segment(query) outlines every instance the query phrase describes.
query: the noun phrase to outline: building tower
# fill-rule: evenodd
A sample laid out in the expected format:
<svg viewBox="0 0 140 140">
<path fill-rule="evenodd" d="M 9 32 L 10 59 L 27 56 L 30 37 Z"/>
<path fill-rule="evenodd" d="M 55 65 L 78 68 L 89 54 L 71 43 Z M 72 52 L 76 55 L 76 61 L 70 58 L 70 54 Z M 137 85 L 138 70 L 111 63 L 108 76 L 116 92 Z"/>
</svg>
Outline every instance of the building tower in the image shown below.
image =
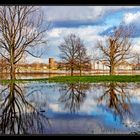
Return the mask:
<svg viewBox="0 0 140 140">
<path fill-rule="evenodd" d="M 49 58 L 49 69 L 54 69 L 55 67 L 55 62 L 54 58 Z"/>
</svg>

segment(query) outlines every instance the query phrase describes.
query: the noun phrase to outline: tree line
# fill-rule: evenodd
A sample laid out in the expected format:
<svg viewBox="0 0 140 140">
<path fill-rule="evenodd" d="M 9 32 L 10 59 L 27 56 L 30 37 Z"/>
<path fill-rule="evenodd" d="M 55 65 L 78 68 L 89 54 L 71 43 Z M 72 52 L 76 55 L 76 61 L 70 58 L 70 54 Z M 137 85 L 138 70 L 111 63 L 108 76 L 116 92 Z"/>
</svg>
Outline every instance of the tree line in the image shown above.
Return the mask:
<svg viewBox="0 0 140 140">
<path fill-rule="evenodd" d="M 41 56 L 42 55 L 35 52 L 36 48 L 45 43 L 47 43 L 45 35 L 48 30 L 49 23 L 44 25 L 44 17 L 42 12 L 39 7 L 33 6 L 0 6 L 0 54 L 7 62 L 9 66 L 11 79 L 15 78 L 15 72 L 16 64 L 22 59 L 25 54 L 29 54 L 35 57 Z M 97 60 L 106 62 L 106 66 L 108 66 L 110 75 L 115 74 L 115 68 L 120 65 L 126 60 L 131 58 L 131 54 L 130 56 L 132 45 L 132 39 L 131 37 L 133 33 L 133 27 L 126 27 L 121 25 L 114 29 L 112 34 L 106 37 L 105 43 L 98 39 L 96 49 L 100 50 L 100 55 L 95 59 Z M 92 59 L 87 52 L 86 46 L 78 35 L 72 33 L 66 36 L 61 44 L 58 46 L 61 53 L 60 56 L 61 60 L 67 65 L 67 67 L 71 72 L 71 76 L 75 75 L 74 74 L 74 70 L 79 70 L 80 75 L 82 75 L 82 70 L 86 68 Z M 136 60 L 140 61 L 138 53 Z"/>
<path fill-rule="evenodd" d="M 97 41 L 97 45 L 95 46 L 96 50 L 99 50 L 100 54 L 99 56 L 95 56 L 97 57 L 93 60 L 104 61 L 105 63 L 105 65 L 109 67 L 109 73 L 110 75 L 114 75 L 115 73 L 115 69 L 116 67 L 121 65 L 122 64 L 127 60 L 133 58 L 135 58 L 137 62 L 139 63 L 139 56 L 138 52 L 137 55 L 135 54 L 131 55 L 132 47 L 132 40 L 131 36 L 133 35 L 133 26 L 126 27 L 120 24 L 121 25 L 116 28 L 114 28 L 113 33 L 107 37 L 106 36 L 106 40 L 104 42 L 100 40 Z M 64 42 L 59 46 L 59 48 L 61 52 L 61 59 L 66 63 L 69 65 L 69 69 L 71 70 L 71 76 L 73 76 L 73 71 L 78 67 L 80 70 L 80 74 L 81 76 L 81 72 L 84 66 L 92 60 L 90 56 L 87 55 L 87 52 L 86 47 L 83 43 L 83 42 L 79 37 L 74 34 L 71 34 L 64 38 Z"/>
</svg>

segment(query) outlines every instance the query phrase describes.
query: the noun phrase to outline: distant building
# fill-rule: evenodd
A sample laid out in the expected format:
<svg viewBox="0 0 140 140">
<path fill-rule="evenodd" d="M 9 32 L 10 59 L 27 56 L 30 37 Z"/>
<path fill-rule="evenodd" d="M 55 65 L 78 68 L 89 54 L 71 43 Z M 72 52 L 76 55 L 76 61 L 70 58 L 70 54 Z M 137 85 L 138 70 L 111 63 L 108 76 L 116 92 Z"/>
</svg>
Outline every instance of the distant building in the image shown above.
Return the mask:
<svg viewBox="0 0 140 140">
<path fill-rule="evenodd" d="M 92 70 L 109 70 L 109 68 L 106 63 L 106 61 L 94 61 L 92 64 Z M 115 68 L 117 70 L 132 70 L 133 67 L 132 64 L 128 63 L 127 61 L 123 61 L 120 65 Z"/>
<path fill-rule="evenodd" d="M 133 70 L 140 70 L 140 63 L 133 65 Z"/>
<path fill-rule="evenodd" d="M 38 72 L 36 71 L 41 72 L 42 72 L 48 69 L 48 65 L 44 63 L 33 63 L 31 64 L 17 64 L 16 67 L 16 72 Z"/>
<path fill-rule="evenodd" d="M 127 61 L 123 61 L 117 68 L 116 66 L 116 70 L 132 70 L 133 68 L 132 64 L 128 63 Z"/>
<path fill-rule="evenodd" d="M 108 70 L 109 68 L 106 64 L 106 62 L 104 61 L 94 61 L 94 63 L 93 61 L 91 65 L 92 69 L 93 70 Z"/>
<path fill-rule="evenodd" d="M 49 69 L 57 69 L 57 64 L 54 58 L 49 58 Z"/>
</svg>

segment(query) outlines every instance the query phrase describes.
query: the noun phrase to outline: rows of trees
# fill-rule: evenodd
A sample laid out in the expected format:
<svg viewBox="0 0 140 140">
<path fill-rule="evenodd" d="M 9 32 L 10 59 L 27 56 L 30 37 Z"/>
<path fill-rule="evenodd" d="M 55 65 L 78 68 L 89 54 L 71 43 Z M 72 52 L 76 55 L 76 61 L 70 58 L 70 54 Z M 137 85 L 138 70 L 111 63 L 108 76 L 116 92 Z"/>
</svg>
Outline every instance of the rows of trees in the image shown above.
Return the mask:
<svg viewBox="0 0 140 140">
<path fill-rule="evenodd" d="M 0 54 L 3 59 L 7 61 L 7 66 L 8 64 L 11 79 L 15 79 L 15 73 L 16 65 L 23 57 L 25 55 L 29 54 L 35 57 L 41 56 L 41 54 L 37 54 L 34 50 L 44 43 L 46 43 L 46 39 L 45 35 L 48 29 L 48 24 L 43 25 L 44 20 L 43 15 L 39 7 L 29 6 L 0 6 Z M 114 29 L 113 33 L 107 36 L 105 43 L 98 39 L 97 48 L 99 50 L 101 55 L 97 59 L 105 62 L 106 66 L 108 66 L 110 70 L 110 75 L 115 74 L 115 68 L 120 65 L 126 60 L 131 58 L 130 54 L 132 46 L 132 41 L 131 36 L 133 32 L 132 27 L 125 27 L 121 25 L 118 28 Z M 67 67 L 71 72 L 72 77 L 75 70 L 79 70 L 80 75 L 82 75 L 82 71 L 90 65 L 90 58 L 87 53 L 86 47 L 81 39 L 77 35 L 73 34 L 69 34 L 68 36 L 64 37 L 64 41 L 59 45 L 59 47 L 61 54 L 60 56 L 62 60 L 67 66 Z M 139 54 L 135 55 L 135 60 L 139 63 L 140 59 Z"/>
<path fill-rule="evenodd" d="M 121 65 L 126 60 L 134 57 L 137 60 L 135 61 L 139 61 L 139 54 L 135 55 L 130 55 L 131 50 L 132 46 L 132 41 L 131 37 L 133 33 L 133 29 L 131 26 L 126 28 L 122 25 L 118 26 L 120 27 L 114 29 L 112 34 L 111 34 L 106 38 L 105 42 L 103 42 L 100 40 L 97 41 L 97 44 L 96 49 L 99 50 L 100 54 L 100 56 L 98 56 L 94 59 L 96 60 L 105 62 L 105 65 L 109 67 L 109 71 L 110 75 L 114 75 L 115 73 L 115 68 Z M 64 38 L 64 42 L 59 46 L 60 52 L 61 50 L 61 55 L 60 55 L 62 59 L 67 65 L 71 71 L 71 75 L 73 76 L 73 71 L 77 69 L 81 70 L 80 71 L 80 76 L 81 74 L 83 69 L 86 65 L 86 64 L 90 63 L 90 58 L 87 54 L 86 46 L 84 45 L 82 40 L 77 36 L 75 34 L 71 34 Z"/>
<path fill-rule="evenodd" d="M 44 19 L 43 18 L 43 14 L 38 7 L 30 6 L 1 6 L 0 9 L 0 55 L 6 60 L 8 65 L 9 65 L 10 78 L 13 79 L 15 78 L 15 74 L 16 64 L 22 59 L 26 52 L 27 53 L 36 57 L 40 56 L 40 53 L 39 56 L 35 55 L 35 47 L 37 47 L 41 44 L 46 43 L 45 36 L 45 34 L 48 28 L 48 26 L 42 26 L 43 24 Z M 80 76 L 82 72 L 82 70 L 86 64 L 88 64 L 90 60 L 89 56 L 87 56 L 86 48 L 80 38 L 73 34 L 71 34 L 64 39 L 64 43 L 62 43 L 59 47 L 62 53 L 62 59 L 66 62 L 67 66 L 71 71 L 71 75 L 73 75 L 73 71 L 76 69 L 80 70 Z"/>
</svg>

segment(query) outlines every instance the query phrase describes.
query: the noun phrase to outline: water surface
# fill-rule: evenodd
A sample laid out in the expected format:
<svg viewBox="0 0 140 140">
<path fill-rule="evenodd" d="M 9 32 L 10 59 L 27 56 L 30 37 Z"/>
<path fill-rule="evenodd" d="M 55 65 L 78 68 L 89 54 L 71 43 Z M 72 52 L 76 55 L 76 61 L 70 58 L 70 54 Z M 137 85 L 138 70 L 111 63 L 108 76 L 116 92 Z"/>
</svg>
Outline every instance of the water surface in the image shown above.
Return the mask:
<svg viewBox="0 0 140 140">
<path fill-rule="evenodd" d="M 139 112 L 140 104 L 140 83 L 87 83 L 65 84 L 41 82 L 25 82 L 23 83 L 18 83 L 0 84 L 0 133 L 3 134 L 117 134 L 129 134 L 136 131 L 140 130 L 139 122 L 140 124 L 140 110 Z"/>
</svg>

